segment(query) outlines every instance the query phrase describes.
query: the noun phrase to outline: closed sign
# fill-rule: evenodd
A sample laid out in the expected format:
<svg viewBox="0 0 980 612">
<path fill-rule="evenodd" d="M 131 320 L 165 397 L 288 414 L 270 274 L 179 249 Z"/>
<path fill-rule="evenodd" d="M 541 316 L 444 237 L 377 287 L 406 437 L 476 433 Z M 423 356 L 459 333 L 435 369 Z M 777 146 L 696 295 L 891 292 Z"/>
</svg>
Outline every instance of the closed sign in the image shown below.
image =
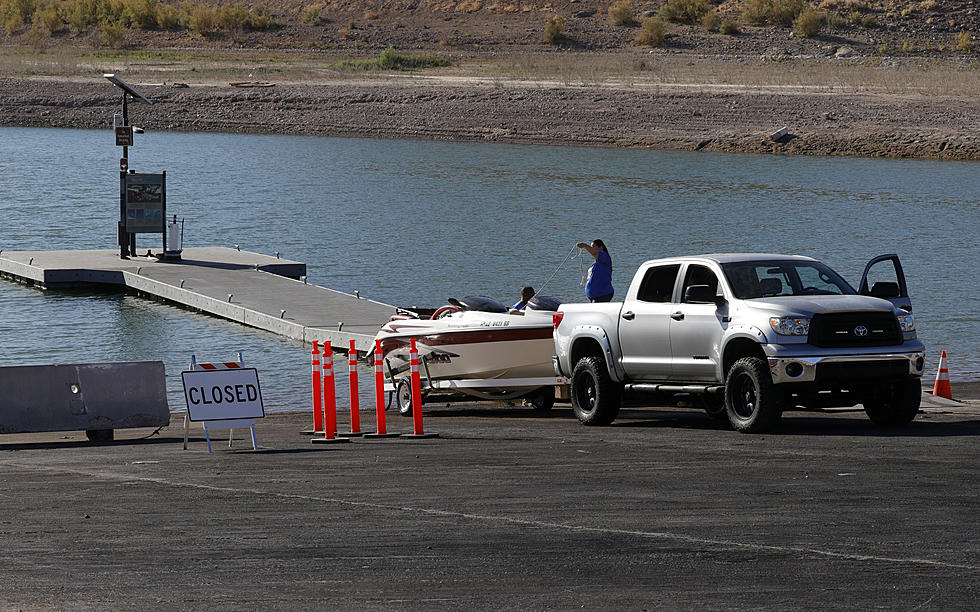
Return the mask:
<svg viewBox="0 0 980 612">
<path fill-rule="evenodd" d="M 253 367 L 240 369 L 187 371 L 182 372 L 183 385 L 188 414 L 191 421 L 211 421 L 218 420 L 264 418 L 264 412 L 257 373 Z"/>
</svg>

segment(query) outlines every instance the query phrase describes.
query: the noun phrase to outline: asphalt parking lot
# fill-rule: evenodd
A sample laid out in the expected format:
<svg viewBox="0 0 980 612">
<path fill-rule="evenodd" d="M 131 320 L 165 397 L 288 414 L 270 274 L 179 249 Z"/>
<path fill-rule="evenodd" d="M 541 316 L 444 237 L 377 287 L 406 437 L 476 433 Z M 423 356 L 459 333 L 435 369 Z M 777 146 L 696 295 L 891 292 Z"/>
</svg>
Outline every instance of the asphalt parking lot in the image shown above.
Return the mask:
<svg viewBox="0 0 980 612">
<path fill-rule="evenodd" d="M 980 404 L 932 407 L 904 429 L 875 428 L 863 414 L 788 413 L 774 434 L 745 435 L 726 430 L 699 411 L 673 408 L 630 408 L 609 428 L 585 428 L 576 422 L 566 404 L 543 416 L 521 407 L 445 406 L 428 408 L 424 427 L 441 437 L 314 445 L 300 432 L 312 420 L 304 414 L 270 416 L 257 424 L 258 452 L 240 430 L 231 450 L 224 439 L 209 456 L 200 429 L 194 430 L 189 450 L 183 451 L 180 419 L 154 436 L 148 430 L 120 430 L 114 443 L 91 443 L 80 433 L 13 435 L 0 438 L 1 558 L 0 605 L 3 609 L 141 610 L 154 609 L 262 610 L 331 609 L 859 609 L 973 610 L 978 602 L 978 452 Z M 412 420 L 389 415 L 390 429 L 408 431 Z"/>
</svg>

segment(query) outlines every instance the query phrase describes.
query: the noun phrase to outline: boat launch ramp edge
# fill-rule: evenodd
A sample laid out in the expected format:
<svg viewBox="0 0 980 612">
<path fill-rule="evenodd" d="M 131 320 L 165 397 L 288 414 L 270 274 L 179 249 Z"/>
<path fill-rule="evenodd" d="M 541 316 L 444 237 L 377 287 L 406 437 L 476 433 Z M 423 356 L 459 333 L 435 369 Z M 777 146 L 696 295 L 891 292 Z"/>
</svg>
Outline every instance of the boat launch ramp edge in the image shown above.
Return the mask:
<svg viewBox="0 0 980 612">
<path fill-rule="evenodd" d="M 180 260 L 169 260 L 146 257 L 120 258 L 117 250 L 0 251 L 0 277 L 49 289 L 106 285 L 119 287 L 306 343 L 330 341 L 335 350 L 346 351 L 351 339 L 360 353 L 372 351 L 374 335 L 396 310 L 395 306 L 307 283 L 302 278 L 306 276 L 306 264 L 261 254 L 224 247 L 185 248 Z"/>
</svg>

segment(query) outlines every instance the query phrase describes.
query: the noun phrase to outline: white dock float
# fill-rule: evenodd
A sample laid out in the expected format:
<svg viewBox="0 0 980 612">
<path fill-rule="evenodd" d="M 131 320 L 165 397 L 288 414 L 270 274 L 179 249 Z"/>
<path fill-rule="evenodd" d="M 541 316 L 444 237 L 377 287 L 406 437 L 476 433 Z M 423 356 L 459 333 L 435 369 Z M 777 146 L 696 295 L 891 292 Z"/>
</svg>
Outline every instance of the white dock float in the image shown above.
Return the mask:
<svg viewBox="0 0 980 612">
<path fill-rule="evenodd" d="M 0 277 L 47 288 L 107 285 L 127 288 L 133 291 L 307 343 L 330 341 L 337 350 L 347 350 L 349 340 L 354 340 L 358 352 L 373 351 L 373 338 L 378 330 L 396 310 L 394 306 L 303 282 L 300 278 L 306 275 L 306 264 L 266 255 L 222 247 L 184 248 L 181 260 L 161 260 L 143 257 L 120 259 L 118 250 L 0 251 Z"/>
</svg>

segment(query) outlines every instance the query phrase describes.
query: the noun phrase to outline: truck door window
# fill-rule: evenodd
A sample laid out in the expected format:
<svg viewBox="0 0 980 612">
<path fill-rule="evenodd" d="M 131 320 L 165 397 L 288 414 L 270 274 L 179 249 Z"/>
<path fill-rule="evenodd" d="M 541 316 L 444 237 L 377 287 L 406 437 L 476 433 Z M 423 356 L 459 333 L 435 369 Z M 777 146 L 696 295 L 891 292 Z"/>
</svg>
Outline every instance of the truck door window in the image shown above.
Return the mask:
<svg viewBox="0 0 980 612">
<path fill-rule="evenodd" d="M 867 294 L 877 297 L 897 297 L 899 290 L 900 284 L 897 272 L 893 262 L 889 260 L 884 260 L 869 268 L 867 272 L 867 284 L 872 288 Z"/>
<path fill-rule="evenodd" d="M 637 300 L 648 302 L 671 302 L 674 288 L 680 265 L 669 265 L 652 267 L 646 272 L 637 294 Z"/>
<path fill-rule="evenodd" d="M 714 293 L 718 296 L 718 280 L 716 274 L 709 268 L 701 265 L 693 264 L 688 267 L 684 283 L 681 294 L 682 298 L 686 293 L 689 286 L 696 285 L 708 285 Z"/>
</svg>

